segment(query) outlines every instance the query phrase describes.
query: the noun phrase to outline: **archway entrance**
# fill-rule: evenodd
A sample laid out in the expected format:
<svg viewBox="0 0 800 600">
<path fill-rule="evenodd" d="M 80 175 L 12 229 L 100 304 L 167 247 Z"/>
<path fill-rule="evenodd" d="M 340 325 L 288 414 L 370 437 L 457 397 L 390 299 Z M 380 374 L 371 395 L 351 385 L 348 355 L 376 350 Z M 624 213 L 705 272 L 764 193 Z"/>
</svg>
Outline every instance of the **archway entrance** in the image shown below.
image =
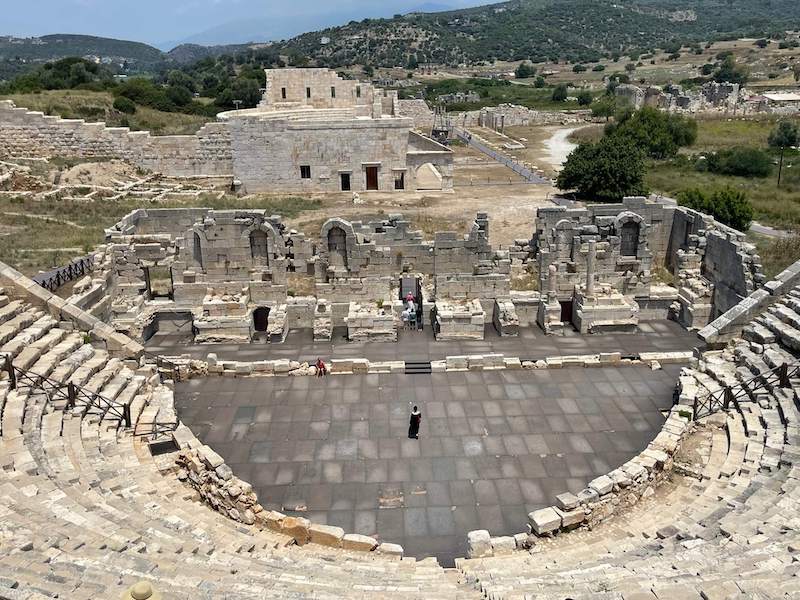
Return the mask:
<svg viewBox="0 0 800 600">
<path fill-rule="evenodd" d="M 622 225 L 621 232 L 621 243 L 620 256 L 635 257 L 638 255 L 639 236 L 639 224 L 635 222 L 627 222 Z"/>
<path fill-rule="evenodd" d="M 331 228 L 328 232 L 328 239 L 329 265 L 335 267 L 343 267 L 347 268 L 347 249 L 346 245 L 347 237 L 345 231 L 340 227 L 336 226 Z"/>
<path fill-rule="evenodd" d="M 254 328 L 256 332 L 266 332 L 268 325 L 268 320 L 270 309 L 266 307 L 257 307 L 253 312 L 253 318 Z"/>
</svg>

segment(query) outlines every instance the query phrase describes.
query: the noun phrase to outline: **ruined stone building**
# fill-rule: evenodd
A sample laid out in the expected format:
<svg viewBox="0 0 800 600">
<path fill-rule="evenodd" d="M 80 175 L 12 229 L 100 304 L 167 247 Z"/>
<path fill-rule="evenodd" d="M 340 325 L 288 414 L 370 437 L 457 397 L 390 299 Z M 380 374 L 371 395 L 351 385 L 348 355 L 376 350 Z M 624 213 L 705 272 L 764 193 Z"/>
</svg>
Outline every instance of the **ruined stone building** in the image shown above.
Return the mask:
<svg viewBox="0 0 800 600">
<path fill-rule="evenodd" d="M 138 209 L 106 231 L 107 244 L 98 250 L 99 269 L 77 289 L 76 303 L 135 339 L 146 339 L 157 331 L 176 329 L 192 333 L 196 341 L 284 341 L 291 330 L 309 329 L 317 340 L 330 340 L 336 327 L 350 339 L 396 340 L 408 292 L 415 298 L 424 325 L 433 327 L 438 339 L 484 339 L 485 328 L 493 326 L 500 335 L 517 335 L 520 327 L 538 326 L 549 334 L 570 326 L 584 333 L 635 329 L 642 320 L 672 318 L 689 328 L 701 328 L 763 284 L 760 259 L 743 235 L 697 212 L 658 198 L 626 198 L 623 203 L 574 208 L 556 206 L 539 209 L 532 240 L 520 240 L 508 250 L 491 245 L 489 217 L 479 212 L 467 233 L 438 232 L 429 240 L 401 215 L 365 222 L 331 218 L 318 231 L 302 232 L 286 228 L 280 217 L 258 210 Z M 538 273 L 537 290 L 513 291 L 512 276 L 527 270 Z M 298 277 L 304 281 L 304 295 L 296 293 Z"/>
<path fill-rule="evenodd" d="M 19 156 L 36 157 L 117 158 L 169 176 L 222 177 L 235 181 L 240 190 L 248 193 L 272 191 L 368 191 L 439 190 L 452 188 L 452 151 L 413 130 L 414 120 L 400 115 L 396 93 L 374 88 L 371 84 L 343 79 L 328 69 L 266 69 L 266 91 L 257 108 L 220 113 L 216 122 L 208 123 L 195 135 L 154 136 L 147 132 L 132 132 L 127 128 L 108 128 L 105 124 L 63 119 L 15 107 L 11 101 L 0 102 L 0 158 Z"/>
</svg>

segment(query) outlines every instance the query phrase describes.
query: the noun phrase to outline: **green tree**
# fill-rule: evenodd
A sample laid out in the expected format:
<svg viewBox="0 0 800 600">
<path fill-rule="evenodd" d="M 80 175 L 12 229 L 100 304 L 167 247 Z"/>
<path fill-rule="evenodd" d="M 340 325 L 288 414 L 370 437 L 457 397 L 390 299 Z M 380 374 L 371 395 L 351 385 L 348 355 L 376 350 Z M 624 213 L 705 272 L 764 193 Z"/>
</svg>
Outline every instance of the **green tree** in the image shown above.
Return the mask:
<svg viewBox="0 0 800 600">
<path fill-rule="evenodd" d="M 567 100 L 568 94 L 568 88 L 566 84 L 560 84 L 555 87 L 552 93 L 552 101 L 557 102 L 563 102 Z"/>
<path fill-rule="evenodd" d="M 134 114 L 136 111 L 136 104 L 128 98 L 123 96 L 120 96 L 114 99 L 113 108 L 123 113 L 128 114 Z"/>
<path fill-rule="evenodd" d="M 744 66 L 737 63 L 733 55 L 729 54 L 724 57 L 714 74 L 714 80 L 718 82 L 725 82 L 743 85 L 747 82 L 749 75 L 748 69 Z"/>
<path fill-rule="evenodd" d="M 697 123 L 690 118 L 671 114 L 650 107 L 646 107 L 638 111 L 620 114 L 616 123 L 606 124 L 606 134 L 628 139 L 638 147 L 643 149 L 650 157 L 657 159 L 664 159 L 676 155 L 679 148 L 693 144 L 697 136 Z"/>
<path fill-rule="evenodd" d="M 534 83 L 534 87 L 538 89 L 541 89 L 545 87 L 546 83 L 544 77 L 540 76 L 538 76 L 535 81 Z"/>
<path fill-rule="evenodd" d="M 575 64 L 573 67 L 573 72 L 576 73 L 581 73 L 587 71 L 587 67 L 585 65 L 581 64 Z"/>
<path fill-rule="evenodd" d="M 777 126 L 770 134 L 768 140 L 769 147 L 780 149 L 780 158 L 778 174 L 778 181 L 777 185 L 780 186 L 783 166 L 785 149 L 788 147 L 797 146 L 800 141 L 800 132 L 795 124 L 788 120 L 784 120 L 779 122 Z"/>
<path fill-rule="evenodd" d="M 557 186 L 563 190 L 576 190 L 579 195 L 588 199 L 610 202 L 618 202 L 625 196 L 646 194 L 646 188 L 644 183 L 645 161 L 643 151 L 627 139 L 612 137 L 605 137 L 598 142 L 582 144 L 570 154 L 556 181 Z"/>
<path fill-rule="evenodd" d="M 698 188 L 684 190 L 678 194 L 678 200 L 680 204 L 710 215 L 722 223 L 740 231 L 746 232 L 751 226 L 753 215 L 753 208 L 743 191 L 730 187 L 725 187 L 709 193 Z"/>
<path fill-rule="evenodd" d="M 759 39 L 753 44 L 760 48 L 766 48 L 769 44 L 770 43 L 767 39 L 761 38 L 763 39 Z"/>
<path fill-rule="evenodd" d="M 770 174 L 772 167 L 772 161 L 770 155 L 760 148 L 742 147 L 721 150 L 708 156 L 705 161 L 698 162 L 699 170 L 706 170 L 713 173 L 751 178 L 755 177 L 762 178 L 766 177 Z"/>
<path fill-rule="evenodd" d="M 526 61 L 521 63 L 515 70 L 515 75 L 516 79 L 524 79 L 533 77 L 536 73 L 536 68 L 534 67 Z"/>
<path fill-rule="evenodd" d="M 577 94 L 577 98 L 579 106 L 587 106 L 591 104 L 593 100 L 593 96 L 591 92 L 587 90 L 583 90 Z"/>
<path fill-rule="evenodd" d="M 593 117 L 600 118 L 604 117 L 608 121 L 611 117 L 615 115 L 617 108 L 616 98 L 614 96 L 606 95 L 592 103 L 592 113 Z"/>
</svg>

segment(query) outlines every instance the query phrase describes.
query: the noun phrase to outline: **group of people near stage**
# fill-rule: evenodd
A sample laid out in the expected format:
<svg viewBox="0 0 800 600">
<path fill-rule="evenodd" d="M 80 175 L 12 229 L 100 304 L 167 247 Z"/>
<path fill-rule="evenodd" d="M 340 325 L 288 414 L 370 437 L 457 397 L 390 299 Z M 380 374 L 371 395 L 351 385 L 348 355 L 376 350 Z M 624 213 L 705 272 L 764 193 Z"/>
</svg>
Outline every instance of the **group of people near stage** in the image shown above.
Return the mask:
<svg viewBox="0 0 800 600">
<path fill-rule="evenodd" d="M 405 298 L 404 303 L 404 308 L 401 314 L 401 321 L 402 319 L 404 329 L 421 330 L 423 317 L 421 307 L 415 301 L 413 294 L 410 291 Z"/>
</svg>

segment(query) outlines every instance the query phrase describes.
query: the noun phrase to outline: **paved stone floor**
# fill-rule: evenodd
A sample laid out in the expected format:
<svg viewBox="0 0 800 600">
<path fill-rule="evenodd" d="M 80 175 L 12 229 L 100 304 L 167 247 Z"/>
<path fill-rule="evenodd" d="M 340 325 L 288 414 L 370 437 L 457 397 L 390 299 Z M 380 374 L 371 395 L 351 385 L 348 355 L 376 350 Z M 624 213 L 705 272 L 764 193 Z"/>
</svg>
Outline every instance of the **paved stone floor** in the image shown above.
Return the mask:
<svg viewBox="0 0 800 600">
<path fill-rule="evenodd" d="M 180 383 L 175 392 L 180 418 L 226 459 L 237 475 L 253 484 L 264 506 L 404 545 L 408 555 L 420 557 L 435 555 L 445 566 L 466 553 L 465 534 L 472 529 L 487 528 L 494 536 L 524 531 L 528 512 L 553 503 L 556 493 L 581 490 L 589 480 L 625 462 L 646 446 L 663 423 L 662 411 L 670 406 L 679 366 L 671 365 L 655 372 L 645 367 L 470 372 L 420 375 L 331 376 L 323 379 L 300 377 L 211 378 Z M 406 438 L 410 405 L 418 404 L 424 414 L 419 441 Z M 586 344 L 573 344 L 570 351 L 580 351 Z M 615 347 L 634 351 L 634 343 Z M 530 354 L 552 353 L 552 348 Z"/>
<path fill-rule="evenodd" d="M 283 344 L 193 344 L 186 334 L 158 333 L 146 343 L 147 351 L 164 354 L 189 354 L 196 358 L 203 358 L 213 351 L 221 359 L 246 361 L 282 358 L 296 359 L 314 362 L 319 355 L 324 359 L 349 357 L 366 358 L 377 361 L 398 360 L 424 361 L 441 359 L 449 355 L 479 354 L 494 352 L 527 359 L 536 359 L 551 356 L 620 351 L 625 355 L 648 351 L 666 351 L 687 350 L 701 343 L 696 334 L 687 331 L 675 322 L 663 320 L 640 323 L 637 333 L 608 333 L 597 335 L 581 335 L 574 331 L 568 331 L 561 335 L 546 335 L 537 327 L 522 328 L 518 337 L 500 337 L 491 325 L 486 326 L 485 341 L 439 342 L 434 339 L 431 328 L 420 331 L 401 331 L 398 343 L 374 342 L 348 342 L 338 330 L 332 342 L 313 342 L 311 330 L 292 330 Z"/>
</svg>

